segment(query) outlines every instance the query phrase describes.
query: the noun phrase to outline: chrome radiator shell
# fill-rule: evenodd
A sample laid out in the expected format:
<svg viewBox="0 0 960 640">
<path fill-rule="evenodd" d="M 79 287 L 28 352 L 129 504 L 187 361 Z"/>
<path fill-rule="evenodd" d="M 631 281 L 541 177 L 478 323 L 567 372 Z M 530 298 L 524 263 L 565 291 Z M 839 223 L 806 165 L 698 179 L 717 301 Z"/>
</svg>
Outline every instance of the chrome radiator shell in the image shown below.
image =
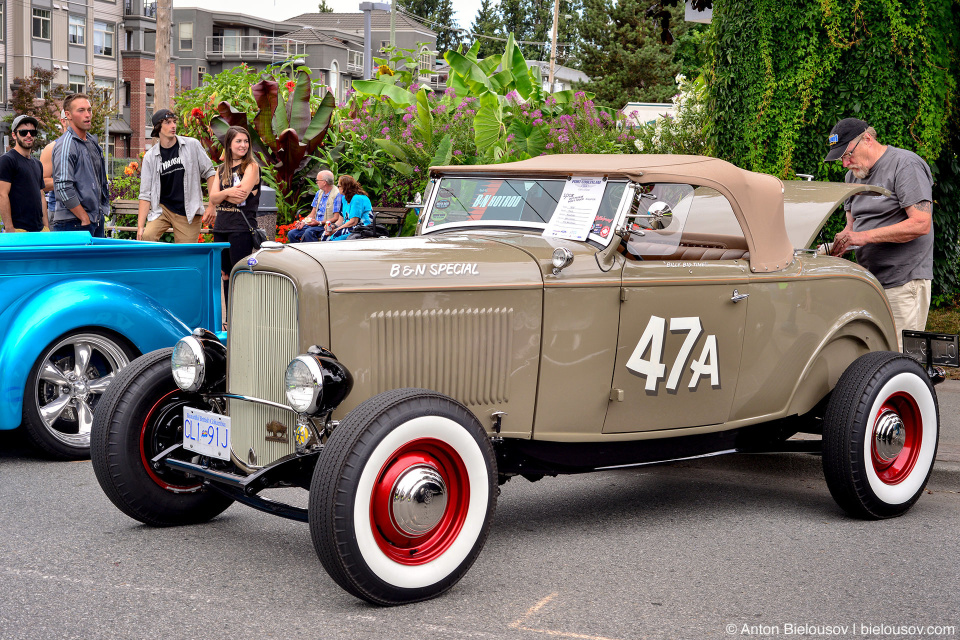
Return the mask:
<svg viewBox="0 0 960 640">
<path fill-rule="evenodd" d="M 231 311 L 228 332 L 228 361 L 227 384 L 230 393 L 264 399 L 287 405 L 284 389 L 284 374 L 287 364 L 299 354 L 299 324 L 297 291 L 293 282 L 285 276 L 263 271 L 239 271 L 234 274 L 231 293 Z M 297 416 L 293 411 L 235 399 L 228 399 L 228 412 L 231 418 L 231 443 L 234 461 L 249 472 L 296 452 L 293 434 Z"/>
</svg>

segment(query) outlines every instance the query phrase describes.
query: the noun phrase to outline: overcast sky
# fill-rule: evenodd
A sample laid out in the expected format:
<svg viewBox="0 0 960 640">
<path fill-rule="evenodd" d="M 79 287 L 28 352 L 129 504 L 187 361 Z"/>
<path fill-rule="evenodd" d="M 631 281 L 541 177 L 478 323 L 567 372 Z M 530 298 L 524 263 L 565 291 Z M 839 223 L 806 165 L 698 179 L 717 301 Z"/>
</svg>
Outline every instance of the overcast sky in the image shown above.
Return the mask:
<svg viewBox="0 0 960 640">
<path fill-rule="evenodd" d="M 173 0 L 173 7 L 199 7 L 205 9 L 238 13 L 281 21 L 303 13 L 316 12 L 319 4 L 319 0 Z M 472 24 L 482 0 L 458 0 L 454 4 L 457 19 L 461 28 L 468 28 Z M 359 12 L 360 0 L 327 0 L 328 5 L 332 7 L 336 12 L 353 13 Z"/>
</svg>

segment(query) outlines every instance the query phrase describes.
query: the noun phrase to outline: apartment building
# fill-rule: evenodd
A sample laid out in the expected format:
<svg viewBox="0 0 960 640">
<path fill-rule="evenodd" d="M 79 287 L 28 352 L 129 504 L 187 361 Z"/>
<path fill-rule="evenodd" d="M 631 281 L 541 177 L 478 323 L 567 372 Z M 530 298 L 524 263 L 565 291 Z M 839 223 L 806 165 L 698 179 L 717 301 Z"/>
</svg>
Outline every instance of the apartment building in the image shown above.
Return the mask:
<svg viewBox="0 0 960 640">
<path fill-rule="evenodd" d="M 30 77 L 35 66 L 54 72 L 53 83 L 67 86 L 73 92 L 87 91 L 89 81 L 116 94 L 121 74 L 118 38 L 124 23 L 124 0 L 88 0 L 84 3 L 60 2 L 53 0 L 0 0 L 0 102 L 7 114 L 12 91 L 11 85 L 15 77 Z M 108 143 L 113 156 L 118 144 L 122 147 L 131 132 L 124 121 L 112 122 Z"/>
</svg>

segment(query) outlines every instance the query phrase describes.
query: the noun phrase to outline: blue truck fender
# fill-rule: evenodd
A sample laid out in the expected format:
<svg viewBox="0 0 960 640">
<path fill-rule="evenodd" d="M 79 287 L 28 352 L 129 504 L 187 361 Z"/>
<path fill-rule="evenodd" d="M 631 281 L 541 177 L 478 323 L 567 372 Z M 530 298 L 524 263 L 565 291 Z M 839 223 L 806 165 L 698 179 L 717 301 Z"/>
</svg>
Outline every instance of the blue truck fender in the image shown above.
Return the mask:
<svg viewBox="0 0 960 640">
<path fill-rule="evenodd" d="M 0 326 L 7 327 L 0 339 L 0 430 L 15 428 L 21 424 L 23 395 L 29 372 L 44 350 L 63 334 L 82 328 L 104 328 L 121 335 L 141 353 L 169 346 L 192 330 L 151 297 L 134 288 L 106 281 L 77 279 L 63 281 L 25 296 L 0 313 Z"/>
</svg>

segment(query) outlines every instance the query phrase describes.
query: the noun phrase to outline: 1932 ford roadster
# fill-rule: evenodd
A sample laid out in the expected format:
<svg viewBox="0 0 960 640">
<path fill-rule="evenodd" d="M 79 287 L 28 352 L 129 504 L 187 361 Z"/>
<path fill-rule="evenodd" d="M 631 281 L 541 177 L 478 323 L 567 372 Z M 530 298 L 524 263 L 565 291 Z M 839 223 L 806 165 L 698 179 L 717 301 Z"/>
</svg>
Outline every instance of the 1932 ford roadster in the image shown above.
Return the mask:
<svg viewBox="0 0 960 640">
<path fill-rule="evenodd" d="M 790 182 L 742 170 L 718 159 L 684 156 L 555 156 L 501 165 L 434 168 L 416 238 L 288 245 L 267 244 L 232 273 L 228 344 L 201 327 L 170 349 L 141 356 L 117 377 L 98 407 L 92 436 L 95 474 L 111 500 L 130 517 L 155 526 L 205 522 L 236 502 L 308 523 L 322 564 L 340 587 L 375 604 L 396 604 L 433 598 L 464 576 L 485 542 L 500 484 L 517 475 L 530 479 L 725 452 L 775 450 L 795 432 L 822 433 L 823 466 L 829 489 L 840 506 L 855 517 L 881 518 L 901 515 L 920 497 L 937 451 L 939 421 L 936 394 L 923 365 L 898 352 L 893 320 L 881 286 L 867 271 L 846 261 L 805 251 L 830 213 L 852 194 L 882 190 L 858 185 Z M 297 508 L 259 495 L 278 485 L 308 489 L 308 509 Z"/>
</svg>

